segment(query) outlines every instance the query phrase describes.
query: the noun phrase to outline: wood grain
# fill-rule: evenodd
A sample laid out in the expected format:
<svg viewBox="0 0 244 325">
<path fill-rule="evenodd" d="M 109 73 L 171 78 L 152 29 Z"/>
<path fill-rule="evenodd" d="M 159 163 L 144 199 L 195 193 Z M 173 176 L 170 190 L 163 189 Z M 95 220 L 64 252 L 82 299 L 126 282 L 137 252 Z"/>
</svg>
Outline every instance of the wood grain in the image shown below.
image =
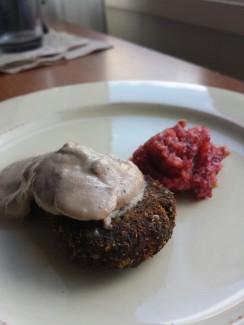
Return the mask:
<svg viewBox="0 0 244 325">
<path fill-rule="evenodd" d="M 13 75 L 0 74 L 0 101 L 17 96 L 49 88 L 73 84 L 114 80 L 152 80 L 171 81 L 197 84 L 222 88 L 244 93 L 244 82 L 212 71 L 170 56 L 162 54 L 122 40 L 90 30 L 69 24 L 57 23 L 53 27 L 58 30 L 64 30 L 68 32 L 74 33 L 83 37 L 106 40 L 112 44 L 114 48 L 104 51 L 97 52 L 81 58 L 51 66 L 39 68 Z"/>
</svg>

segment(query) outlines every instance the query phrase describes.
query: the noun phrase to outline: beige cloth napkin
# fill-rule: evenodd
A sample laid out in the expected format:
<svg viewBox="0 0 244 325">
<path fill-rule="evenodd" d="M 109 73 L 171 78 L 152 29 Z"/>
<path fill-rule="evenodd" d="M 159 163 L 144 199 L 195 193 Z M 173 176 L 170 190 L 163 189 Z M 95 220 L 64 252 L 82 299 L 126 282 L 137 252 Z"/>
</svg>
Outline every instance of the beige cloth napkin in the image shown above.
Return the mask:
<svg viewBox="0 0 244 325">
<path fill-rule="evenodd" d="M 83 38 L 66 32 L 58 32 L 51 30 L 48 34 L 44 35 L 43 43 L 42 47 L 34 50 L 17 53 L 0 53 L 0 72 L 12 74 L 44 65 L 48 65 L 55 64 L 61 61 L 75 59 L 75 58 L 87 55 L 95 51 L 108 49 L 112 47 L 112 45 L 105 41 L 96 40 Z"/>
</svg>

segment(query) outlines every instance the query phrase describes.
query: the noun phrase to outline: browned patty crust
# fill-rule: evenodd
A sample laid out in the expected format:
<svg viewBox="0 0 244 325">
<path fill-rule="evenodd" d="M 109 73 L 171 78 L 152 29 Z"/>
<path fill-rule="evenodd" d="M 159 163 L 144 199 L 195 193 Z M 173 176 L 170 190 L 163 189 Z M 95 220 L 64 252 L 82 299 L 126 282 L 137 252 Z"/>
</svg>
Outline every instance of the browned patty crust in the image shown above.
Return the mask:
<svg viewBox="0 0 244 325">
<path fill-rule="evenodd" d="M 149 177 L 145 177 L 147 183 L 144 194 L 143 199 L 131 208 L 120 217 L 116 217 L 112 219 L 112 229 L 104 229 L 102 221 L 79 221 L 63 216 L 50 216 L 51 221 L 56 239 L 61 247 L 70 257 L 73 262 L 81 267 L 115 269 L 119 269 L 135 267 L 148 258 L 160 251 L 170 238 L 175 224 L 175 217 L 176 211 L 174 194 L 157 182 Z"/>
</svg>

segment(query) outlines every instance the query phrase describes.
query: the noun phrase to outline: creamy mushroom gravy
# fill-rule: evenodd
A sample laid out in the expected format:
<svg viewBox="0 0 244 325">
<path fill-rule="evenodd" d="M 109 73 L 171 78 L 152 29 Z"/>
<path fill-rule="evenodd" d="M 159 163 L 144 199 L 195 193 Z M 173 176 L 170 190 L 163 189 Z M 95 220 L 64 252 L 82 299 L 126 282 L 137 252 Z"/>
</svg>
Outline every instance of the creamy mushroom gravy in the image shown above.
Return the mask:
<svg viewBox="0 0 244 325">
<path fill-rule="evenodd" d="M 145 185 L 144 177 L 137 167 L 132 162 L 122 160 L 112 155 L 102 154 L 98 153 L 91 149 L 74 142 L 71 142 L 64 145 L 60 150 L 43 155 L 15 162 L 0 172 L 0 218 L 23 219 L 29 214 L 32 201 L 34 201 L 44 210 L 55 215 L 64 215 L 81 221 L 96 220 L 104 220 L 105 226 L 110 226 L 111 216 L 118 215 L 122 211 L 134 204 L 142 198 Z"/>
</svg>

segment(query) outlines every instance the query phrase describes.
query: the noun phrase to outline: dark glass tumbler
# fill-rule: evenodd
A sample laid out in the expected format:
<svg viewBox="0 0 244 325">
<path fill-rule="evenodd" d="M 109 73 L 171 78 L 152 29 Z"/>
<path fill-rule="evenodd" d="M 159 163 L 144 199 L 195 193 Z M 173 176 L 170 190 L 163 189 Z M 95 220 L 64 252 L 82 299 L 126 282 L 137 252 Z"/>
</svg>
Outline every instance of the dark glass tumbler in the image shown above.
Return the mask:
<svg viewBox="0 0 244 325">
<path fill-rule="evenodd" d="M 38 0 L 0 0 L 0 51 L 5 52 L 19 52 L 34 49 L 40 47 L 42 44 L 42 32 L 39 2 Z"/>
</svg>

